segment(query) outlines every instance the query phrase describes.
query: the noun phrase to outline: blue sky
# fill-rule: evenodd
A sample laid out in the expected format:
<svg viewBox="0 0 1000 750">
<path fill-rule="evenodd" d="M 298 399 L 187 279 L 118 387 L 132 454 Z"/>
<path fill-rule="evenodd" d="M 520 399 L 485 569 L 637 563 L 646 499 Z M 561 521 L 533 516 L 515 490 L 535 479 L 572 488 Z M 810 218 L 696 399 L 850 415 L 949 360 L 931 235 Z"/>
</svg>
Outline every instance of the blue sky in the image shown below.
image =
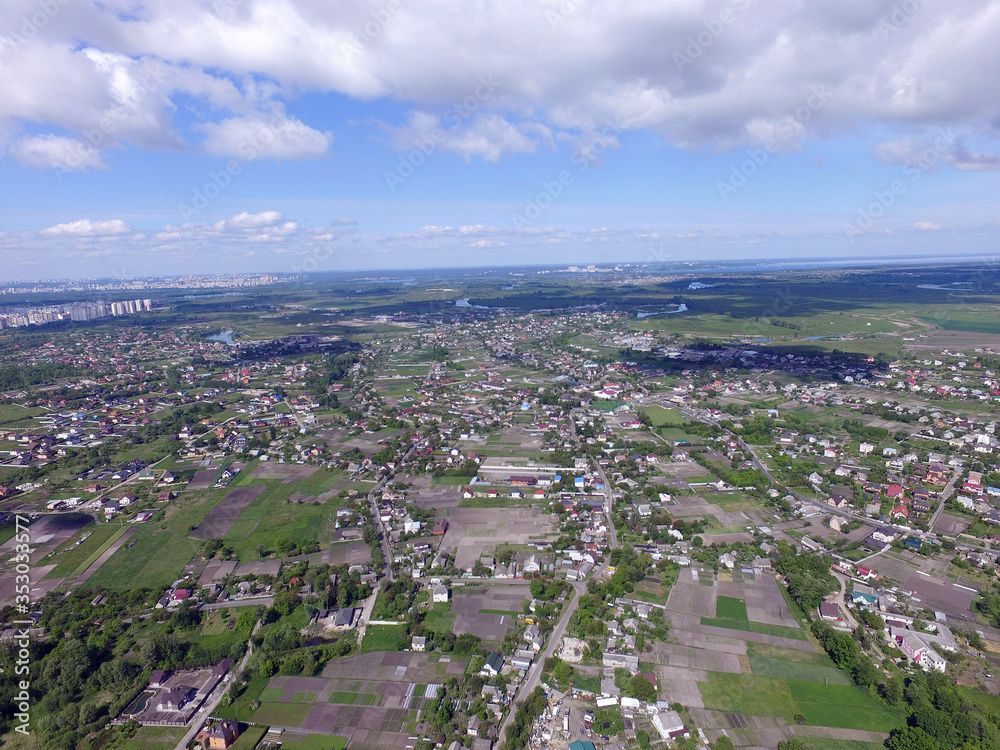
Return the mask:
<svg viewBox="0 0 1000 750">
<path fill-rule="evenodd" d="M 287 272 L 537 263 L 613 263 L 738 258 L 940 255 L 994 252 L 998 236 L 1000 97 L 994 72 L 1000 68 L 1000 3 L 966 0 L 939 7 L 918 1 L 849 0 L 830 6 L 786 0 L 692 0 L 622 4 L 589 0 L 436 1 L 196 0 L 154 1 L 8 0 L 0 11 L 0 264 L 4 280 L 234 270 Z"/>
</svg>

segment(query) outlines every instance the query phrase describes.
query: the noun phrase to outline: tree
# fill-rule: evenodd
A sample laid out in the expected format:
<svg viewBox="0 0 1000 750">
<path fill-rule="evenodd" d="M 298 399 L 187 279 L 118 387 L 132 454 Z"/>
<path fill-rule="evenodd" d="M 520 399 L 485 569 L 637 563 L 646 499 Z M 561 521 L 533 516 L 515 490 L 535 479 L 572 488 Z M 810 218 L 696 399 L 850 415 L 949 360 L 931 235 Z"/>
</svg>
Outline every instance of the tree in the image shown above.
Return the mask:
<svg viewBox="0 0 1000 750">
<path fill-rule="evenodd" d="M 711 746 L 713 750 L 735 750 L 735 746 L 732 740 L 727 736 L 723 735 L 716 740 Z"/>
<path fill-rule="evenodd" d="M 629 680 L 628 691 L 631 696 L 640 700 L 648 702 L 655 701 L 657 693 L 656 689 L 648 679 L 640 674 L 636 674 Z"/>
<path fill-rule="evenodd" d="M 815 750 L 814 746 L 805 742 L 804 740 L 798 737 L 793 737 L 789 739 L 779 742 L 778 750 Z"/>
<path fill-rule="evenodd" d="M 885 744 L 889 750 L 942 750 L 940 744 L 923 730 L 917 727 L 906 726 L 893 731 Z"/>
</svg>

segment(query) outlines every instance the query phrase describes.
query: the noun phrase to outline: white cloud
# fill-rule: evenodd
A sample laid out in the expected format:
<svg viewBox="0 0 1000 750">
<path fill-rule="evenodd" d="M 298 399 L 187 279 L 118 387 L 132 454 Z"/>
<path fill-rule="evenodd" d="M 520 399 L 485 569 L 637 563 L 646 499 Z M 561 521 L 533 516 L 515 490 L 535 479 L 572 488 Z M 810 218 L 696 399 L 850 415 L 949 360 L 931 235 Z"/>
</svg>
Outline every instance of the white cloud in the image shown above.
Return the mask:
<svg viewBox="0 0 1000 750">
<path fill-rule="evenodd" d="M 59 224 L 40 230 L 39 235 L 50 237 L 113 237 L 127 234 L 133 231 L 131 227 L 123 221 L 118 219 L 101 221 L 92 221 L 88 219 L 83 219 Z"/>
<path fill-rule="evenodd" d="M 914 228 L 918 230 L 925 231 L 933 231 L 943 229 L 943 225 L 927 221 L 919 221 L 914 224 Z"/>
<path fill-rule="evenodd" d="M 271 226 L 276 224 L 281 221 L 283 217 L 281 213 L 276 211 L 266 211 L 253 214 L 246 212 L 242 212 L 226 220 L 220 220 L 213 225 L 215 229 L 220 231 L 227 230 L 237 230 L 258 229 L 262 227 Z"/>
<path fill-rule="evenodd" d="M 533 153 L 541 142 L 553 145 L 551 133 L 544 125 L 532 122 L 514 123 L 500 114 L 482 114 L 474 116 L 470 120 L 449 125 L 447 114 L 443 117 L 421 111 L 411 112 L 408 124 L 395 128 L 387 127 L 392 145 L 397 149 L 403 151 L 420 148 L 425 154 L 438 150 L 457 154 L 467 161 L 475 157 L 496 163 L 505 156 L 521 153 Z"/>
<path fill-rule="evenodd" d="M 102 169 L 106 167 L 99 151 L 81 140 L 49 134 L 21 139 L 12 145 L 10 151 L 14 158 L 22 164 L 42 169 L 53 169 L 71 171 L 82 171 L 90 169 Z"/>
<path fill-rule="evenodd" d="M 302 159 L 326 155 L 332 136 L 317 123 L 285 114 L 285 104 L 300 92 L 330 92 L 365 100 L 385 98 L 414 108 L 414 117 L 392 133 L 392 144 L 404 149 L 441 126 L 439 149 L 489 162 L 554 144 L 559 137 L 601 132 L 610 122 L 623 131 L 642 129 L 660 133 L 669 143 L 694 150 L 734 148 L 775 138 L 781 148 L 872 124 L 900 133 L 947 126 L 985 133 L 996 116 L 994 72 L 1000 68 L 1000 3 L 966 0 L 948 3 L 914 3 L 914 12 L 900 14 L 898 0 L 873 0 L 820 4 L 789 0 L 688 0 L 682 3 L 630 3 L 596 0 L 572 4 L 518 0 L 492 4 L 488 14 L 471 2 L 357 0 L 335 5 L 315 0 L 244 0 L 209 3 L 199 0 L 110 0 L 100 3 L 61 3 L 35 38 L 0 44 L 0 122 L 36 123 L 79 140 L 96 133 L 98 152 L 123 143 L 159 148 L 191 147 L 173 121 L 181 107 L 211 154 L 249 158 Z M 0 29 L 16 30 L 41 7 L 36 0 L 8 0 L 0 6 Z M 960 169 L 994 169 L 997 161 L 988 149 L 946 162 Z M 827 105 L 809 105 L 817 86 L 828 93 Z M 44 154 L 20 157 L 26 165 L 47 164 Z M 268 143 L 258 143 L 263 127 L 273 131 Z"/>
<path fill-rule="evenodd" d="M 291 160 L 317 158 L 326 155 L 333 137 L 332 133 L 315 130 L 294 117 L 289 117 L 282 112 L 274 112 L 270 116 L 258 115 L 229 118 L 216 123 L 206 123 L 199 126 L 206 136 L 203 147 L 209 154 L 237 158 L 247 161 L 263 158 L 271 158 L 279 160 Z"/>
</svg>

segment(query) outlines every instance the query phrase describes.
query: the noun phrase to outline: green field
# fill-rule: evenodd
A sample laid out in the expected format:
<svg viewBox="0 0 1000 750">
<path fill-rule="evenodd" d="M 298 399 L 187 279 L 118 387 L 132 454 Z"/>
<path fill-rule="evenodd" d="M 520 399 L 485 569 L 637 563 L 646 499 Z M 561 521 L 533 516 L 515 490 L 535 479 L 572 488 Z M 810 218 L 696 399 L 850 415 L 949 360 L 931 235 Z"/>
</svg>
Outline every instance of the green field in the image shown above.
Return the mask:
<svg viewBox="0 0 1000 750">
<path fill-rule="evenodd" d="M 869 695 L 852 686 L 828 685 L 809 681 L 781 679 L 751 675 L 709 672 L 709 680 L 698 684 L 706 708 L 728 712 L 762 716 L 778 716 L 792 724 L 795 714 L 803 714 L 806 724 L 887 732 L 903 722 L 903 714 L 890 710 Z"/>
<path fill-rule="evenodd" d="M 117 746 L 124 750 L 172 750 L 184 735 L 186 728 L 180 727 L 151 727 L 142 727 L 130 738 L 122 744 Z"/>
<path fill-rule="evenodd" d="M 650 420 L 654 428 L 678 426 L 684 423 L 684 418 L 680 413 L 675 410 L 662 407 L 657 405 L 647 407 L 643 410 Z"/>
<path fill-rule="evenodd" d="M 114 529 L 110 537 L 73 571 L 71 575 L 77 576 L 82 574 L 103 554 L 133 526 L 122 525 Z"/>
<path fill-rule="evenodd" d="M 256 559 L 256 546 L 260 544 L 272 551 L 278 540 L 289 539 L 298 545 L 319 541 L 320 535 L 326 526 L 332 506 L 315 500 L 315 495 L 309 491 L 309 485 L 304 483 L 282 484 L 282 480 L 264 480 L 255 477 L 247 486 L 265 485 L 266 489 L 245 508 L 224 537 L 225 543 L 232 546 L 239 558 L 245 560 Z M 331 476 L 326 476 L 313 485 L 313 489 L 318 489 L 331 481 Z M 295 493 L 309 497 L 306 502 L 288 502 Z M 316 472 L 308 481 L 324 472 Z"/>
<path fill-rule="evenodd" d="M 459 503 L 459 508 L 499 508 L 515 506 L 521 507 L 528 506 L 540 501 L 536 501 L 531 497 L 524 497 L 519 499 L 515 499 L 502 495 L 496 498 L 479 497 L 471 498 L 463 498 Z"/>
<path fill-rule="evenodd" d="M 756 509 L 761 507 L 762 503 L 756 499 L 742 492 L 724 492 L 722 493 L 716 493 L 706 494 L 705 499 L 708 502 L 719 507 L 728 512 L 732 512 Z"/>
<path fill-rule="evenodd" d="M 262 703 L 253 716 L 253 722 L 260 724 L 265 724 L 273 726 L 298 727 L 302 725 L 312 709 L 312 704 L 296 703 Z"/>
<path fill-rule="evenodd" d="M 362 693 L 355 693 L 347 691 L 335 691 L 330 694 L 328 701 L 332 703 L 348 705 L 377 706 L 381 700 L 381 696 L 376 694 Z"/>
<path fill-rule="evenodd" d="M 711 626 L 733 630 L 776 636 L 799 640 L 808 640 L 803 630 L 768 624 L 720 618 L 713 618 L 701 617 L 701 625 Z"/>
<path fill-rule="evenodd" d="M 234 719 L 242 721 L 250 721 L 253 715 L 252 702 L 261 698 L 269 679 L 258 674 L 254 674 L 246 688 L 233 703 L 227 706 L 220 703 L 212 714 L 220 718 Z"/>
<path fill-rule="evenodd" d="M 848 740 L 829 738 L 816 738 L 811 737 L 803 739 L 816 750 L 884 750 L 884 743 L 875 743 L 852 740 Z"/>
<path fill-rule="evenodd" d="M 464 476 L 442 476 L 440 477 L 433 477 L 431 482 L 432 486 L 461 486 L 469 483 L 472 479 L 472 477 Z"/>
<path fill-rule="evenodd" d="M 362 653 L 381 651 L 399 651 L 408 648 L 410 644 L 410 639 L 405 626 L 401 624 L 400 626 L 386 625 L 371 625 L 367 628 L 361 648 Z"/>
<path fill-rule="evenodd" d="M 725 596 L 718 596 L 716 604 L 716 615 L 717 619 L 723 619 L 747 622 L 749 621 L 744 600 Z"/>
<path fill-rule="evenodd" d="M 249 726 L 231 747 L 230 750 L 253 750 L 264 736 L 268 728 L 260 726 Z"/>
<path fill-rule="evenodd" d="M 44 559 L 43 563 L 55 562 L 56 566 L 45 578 L 64 578 L 68 576 L 112 535 L 117 532 L 118 526 L 103 524 L 91 524 L 83 529 L 81 533 L 89 533 L 89 537 L 77 546 L 74 541 L 70 541 L 63 545 L 60 550 Z"/>
<path fill-rule="evenodd" d="M 319 734 L 309 734 L 299 739 L 299 735 L 285 733 L 282 737 L 282 750 L 345 750 L 349 738 Z"/>
<path fill-rule="evenodd" d="M 117 551 L 88 581 L 88 585 L 103 586 L 114 589 L 127 589 L 141 587 L 164 588 L 177 578 L 202 545 L 201 541 L 189 537 L 190 530 L 223 498 L 225 492 L 209 490 L 183 494 L 169 505 L 165 521 L 141 524 L 127 545 Z"/>
<path fill-rule="evenodd" d="M 844 672 L 833 665 L 831 660 L 827 666 L 790 661 L 762 656 L 751 655 L 751 665 L 754 675 L 771 677 L 783 680 L 791 680 L 808 681 L 833 685 L 851 686 L 851 681 Z"/>
<path fill-rule="evenodd" d="M 451 611 L 450 604 L 441 602 L 432 606 L 427 613 L 423 622 L 425 629 L 437 633 L 447 633 L 452 632 L 454 625 L 455 617 L 455 613 Z"/>
</svg>

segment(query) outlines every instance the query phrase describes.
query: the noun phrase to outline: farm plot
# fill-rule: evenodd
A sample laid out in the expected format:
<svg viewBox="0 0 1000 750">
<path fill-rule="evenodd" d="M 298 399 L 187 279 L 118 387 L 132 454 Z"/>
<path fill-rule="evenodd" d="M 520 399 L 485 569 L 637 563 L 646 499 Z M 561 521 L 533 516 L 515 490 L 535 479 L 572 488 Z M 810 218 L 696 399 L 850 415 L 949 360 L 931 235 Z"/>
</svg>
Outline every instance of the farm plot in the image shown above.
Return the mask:
<svg viewBox="0 0 1000 750">
<path fill-rule="evenodd" d="M 706 708 L 732 713 L 762 716 L 777 716 L 792 724 L 796 714 L 804 715 L 806 724 L 874 731 L 888 731 L 901 724 L 902 713 L 891 711 L 871 696 L 853 686 L 825 685 L 813 681 L 789 680 L 749 675 L 738 675 L 714 672 L 709 674 L 709 680 L 699 685 Z"/>
<path fill-rule="evenodd" d="M 554 525 L 550 516 L 527 508 L 519 507 L 502 508 L 454 508 L 449 511 L 449 527 L 442 541 L 441 550 L 456 553 L 456 567 L 470 569 L 483 554 L 491 554 L 499 544 L 525 545 L 530 541 L 547 539 L 554 533 Z"/>
<path fill-rule="evenodd" d="M 191 532 L 191 536 L 196 539 L 223 538 L 233 526 L 240 515 L 266 488 L 262 486 L 243 486 L 233 490 L 211 510 L 197 527 Z"/>
<path fill-rule="evenodd" d="M 452 610 L 455 615 L 454 631 L 456 634 L 469 633 L 476 635 L 486 641 L 502 641 L 507 631 L 517 620 L 517 616 L 521 611 L 523 601 L 530 596 L 529 586 L 525 584 L 512 584 L 510 585 L 454 589 Z"/>
<path fill-rule="evenodd" d="M 252 472 L 251 476 L 262 479 L 279 479 L 288 484 L 301 482 L 316 472 L 319 468 L 311 466 L 292 464 L 282 464 L 267 462 L 261 464 Z"/>
<path fill-rule="evenodd" d="M 211 488 L 214 484 L 216 476 L 218 473 L 218 468 L 198 470 L 186 487 L 187 490 L 203 490 Z"/>
</svg>

